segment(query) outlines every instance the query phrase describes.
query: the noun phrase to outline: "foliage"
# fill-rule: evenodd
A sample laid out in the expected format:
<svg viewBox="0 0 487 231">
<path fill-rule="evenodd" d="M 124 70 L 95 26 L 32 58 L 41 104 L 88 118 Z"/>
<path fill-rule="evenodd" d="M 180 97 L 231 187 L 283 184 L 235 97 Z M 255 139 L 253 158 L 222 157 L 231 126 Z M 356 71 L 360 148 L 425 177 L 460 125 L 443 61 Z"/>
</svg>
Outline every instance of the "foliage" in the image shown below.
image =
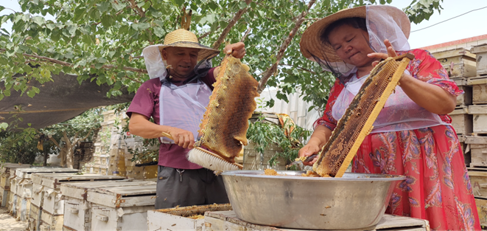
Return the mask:
<svg viewBox="0 0 487 231">
<path fill-rule="evenodd" d="M 307 140 L 311 133 L 312 132 L 296 125 L 290 120 L 285 120 L 283 126 L 280 126 L 274 123 L 267 121 L 264 116 L 260 116 L 258 120 L 254 122 L 249 122 L 249 128 L 247 132 L 247 137 L 255 146 L 255 151 L 258 153 L 264 153 L 267 148 L 272 145 L 276 145 L 281 149 L 269 161 L 269 165 L 273 166 L 277 164 L 276 161 L 278 157 L 282 157 L 289 161 L 294 161 L 298 156 L 299 149 L 303 147 L 303 142 Z M 293 127 L 293 130 L 288 128 Z"/>
<path fill-rule="evenodd" d="M 100 126 L 102 108 L 95 108 L 84 113 L 70 120 L 41 129 L 28 128 L 20 130 L 10 129 L 0 133 L 0 161 L 16 163 L 33 163 L 37 155 L 43 155 L 57 153 L 61 152 L 61 154 L 72 155 L 74 151 L 74 146 L 79 141 L 83 140 L 90 141 Z M 11 126 L 15 127 L 15 123 Z"/>
<path fill-rule="evenodd" d="M 95 81 L 99 84 L 107 83 L 113 87 L 108 95 L 119 95 L 121 86 L 128 86 L 128 91 L 134 91 L 148 78 L 141 53 L 142 49 L 147 45 L 160 43 L 168 32 L 178 28 L 179 17 L 184 5 L 193 12 L 191 28 L 200 38 L 201 43 L 209 45 L 219 37 L 238 11 L 245 10 L 243 15 L 224 39 L 232 43 L 240 41 L 247 28 L 251 30 L 250 35 L 245 39 L 247 53 L 244 62 L 248 63 L 255 78 L 261 81 L 261 86 L 280 87 L 276 98 L 287 100 L 287 95 L 300 88 L 305 100 L 313 100 L 318 108 L 322 108 L 330 85 L 335 79 L 322 71 L 318 65 L 302 57 L 299 50 L 299 42 L 304 29 L 318 19 L 344 8 L 367 4 L 388 4 L 392 0 L 336 0 L 300 1 L 296 0 L 250 1 L 230 0 L 213 1 L 207 0 L 184 1 L 180 0 L 76 0 L 19 0 L 22 11 L 0 16 L 0 25 L 12 22 L 12 34 L 2 28 L 0 32 L 0 63 L 1 81 L 4 85 L 0 89 L 0 99 L 9 95 L 12 90 L 23 92 L 32 97 L 40 92 L 40 89 L 30 85 L 32 80 L 42 82 L 51 81 L 51 74 L 61 72 L 78 75 L 78 81 Z M 412 0 L 412 4 L 405 9 L 411 20 L 416 23 L 428 18 L 436 10 L 441 10 L 440 0 Z M 214 63 L 220 63 L 223 54 L 215 58 Z M 24 73 L 25 77 L 13 78 L 16 73 Z M 285 39 L 291 39 L 288 46 L 283 46 Z M 304 11 L 304 22 L 298 20 Z M 46 15 L 52 15 L 56 20 L 47 19 Z M 270 68 L 273 64 L 278 64 L 277 70 Z M 267 81 L 264 75 L 271 74 L 271 78 Z M 39 68 L 31 68 L 39 63 Z M 216 48 L 222 50 L 223 44 Z M 295 26 L 297 31 L 293 33 Z"/>
</svg>

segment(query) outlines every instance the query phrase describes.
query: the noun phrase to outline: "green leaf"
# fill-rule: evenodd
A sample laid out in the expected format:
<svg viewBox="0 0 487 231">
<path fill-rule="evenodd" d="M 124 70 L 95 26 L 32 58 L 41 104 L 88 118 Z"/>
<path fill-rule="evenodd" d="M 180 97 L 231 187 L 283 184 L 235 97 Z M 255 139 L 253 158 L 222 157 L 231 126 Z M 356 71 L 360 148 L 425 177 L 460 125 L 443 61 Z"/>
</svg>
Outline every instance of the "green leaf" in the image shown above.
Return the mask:
<svg viewBox="0 0 487 231">
<path fill-rule="evenodd" d="M 45 21 L 44 17 L 38 16 L 34 16 L 32 19 L 33 22 L 40 26 L 42 26 L 45 22 Z"/>
</svg>

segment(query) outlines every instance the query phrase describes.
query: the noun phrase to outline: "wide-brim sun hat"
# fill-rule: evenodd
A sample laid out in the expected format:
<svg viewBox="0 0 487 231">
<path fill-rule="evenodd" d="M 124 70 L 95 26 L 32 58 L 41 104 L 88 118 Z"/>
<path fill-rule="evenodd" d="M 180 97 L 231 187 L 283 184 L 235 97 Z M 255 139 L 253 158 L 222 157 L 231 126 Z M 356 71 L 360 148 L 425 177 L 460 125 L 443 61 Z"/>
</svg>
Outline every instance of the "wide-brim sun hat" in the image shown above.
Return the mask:
<svg viewBox="0 0 487 231">
<path fill-rule="evenodd" d="M 154 78 L 165 78 L 167 73 L 165 63 L 162 59 L 161 50 L 171 47 L 188 48 L 192 48 L 199 49 L 197 60 L 198 61 L 208 60 L 214 57 L 220 53 L 219 51 L 203 45 L 198 42 L 198 39 L 195 34 L 185 29 L 178 29 L 167 34 L 164 40 L 164 44 L 151 45 L 143 49 L 142 53 L 144 57 L 146 68 L 151 79 Z"/>
<path fill-rule="evenodd" d="M 300 50 L 304 57 L 313 61 L 317 61 L 316 58 L 329 62 L 343 62 L 343 60 L 337 56 L 335 51 L 331 45 L 324 42 L 319 38 L 332 23 L 338 20 L 346 18 L 358 17 L 365 18 L 367 17 L 367 7 L 363 6 L 359 7 L 344 9 L 323 18 L 317 21 L 308 27 L 303 34 L 300 43 Z M 376 7 L 380 7 L 382 12 L 391 16 L 396 23 L 397 23 L 407 39 L 410 34 L 410 22 L 406 14 L 396 7 L 383 5 L 377 5 Z"/>
<path fill-rule="evenodd" d="M 210 59 L 214 57 L 220 53 L 220 51 L 211 48 L 203 45 L 199 43 L 198 39 L 195 34 L 187 30 L 183 29 L 178 29 L 167 34 L 164 40 L 164 44 L 151 45 L 143 49 L 143 54 L 149 53 L 156 52 L 155 51 L 159 52 L 163 49 L 170 47 L 192 48 L 199 49 L 198 57 L 198 61 L 205 59 Z"/>
</svg>

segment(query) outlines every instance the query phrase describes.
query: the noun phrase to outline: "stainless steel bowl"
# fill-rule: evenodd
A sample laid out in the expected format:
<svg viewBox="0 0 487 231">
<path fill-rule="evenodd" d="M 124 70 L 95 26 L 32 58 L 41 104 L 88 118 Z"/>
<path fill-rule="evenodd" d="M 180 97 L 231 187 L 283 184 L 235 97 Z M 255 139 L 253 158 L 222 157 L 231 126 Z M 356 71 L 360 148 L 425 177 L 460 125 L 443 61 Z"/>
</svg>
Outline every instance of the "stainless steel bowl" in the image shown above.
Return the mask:
<svg viewBox="0 0 487 231">
<path fill-rule="evenodd" d="M 405 176 L 398 176 L 374 174 L 345 173 L 342 178 L 302 177 L 302 171 L 278 171 L 279 176 L 264 175 L 264 171 L 254 170 L 230 171 L 222 173 L 225 186 L 230 202 L 238 218 L 247 222 L 264 225 L 290 228 L 309 229 L 361 229 L 376 225 L 382 217 L 389 202 L 393 190 L 400 181 L 404 180 Z"/>
</svg>

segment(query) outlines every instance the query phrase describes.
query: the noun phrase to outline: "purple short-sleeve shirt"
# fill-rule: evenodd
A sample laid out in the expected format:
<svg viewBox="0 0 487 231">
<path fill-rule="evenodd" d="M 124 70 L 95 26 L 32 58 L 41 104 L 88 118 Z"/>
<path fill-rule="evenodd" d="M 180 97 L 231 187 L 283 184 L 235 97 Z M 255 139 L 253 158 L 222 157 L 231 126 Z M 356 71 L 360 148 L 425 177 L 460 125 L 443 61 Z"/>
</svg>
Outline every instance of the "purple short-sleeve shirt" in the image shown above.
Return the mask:
<svg viewBox="0 0 487 231">
<path fill-rule="evenodd" d="M 155 123 L 159 124 L 160 120 L 159 109 L 159 96 L 161 85 L 161 81 L 157 78 L 151 79 L 145 82 L 140 86 L 129 107 L 126 113 L 129 117 L 134 113 L 140 114 L 145 116 L 148 118 L 152 117 Z M 201 166 L 188 161 L 186 155 L 190 151 L 175 144 L 170 144 L 160 143 L 158 165 L 168 167 L 183 169 L 198 169 L 202 168 Z M 213 74 L 214 68 L 212 68 L 205 77 L 201 78 L 201 80 L 213 89 L 212 84 L 216 81 Z M 173 83 L 179 85 L 181 84 Z"/>
</svg>

